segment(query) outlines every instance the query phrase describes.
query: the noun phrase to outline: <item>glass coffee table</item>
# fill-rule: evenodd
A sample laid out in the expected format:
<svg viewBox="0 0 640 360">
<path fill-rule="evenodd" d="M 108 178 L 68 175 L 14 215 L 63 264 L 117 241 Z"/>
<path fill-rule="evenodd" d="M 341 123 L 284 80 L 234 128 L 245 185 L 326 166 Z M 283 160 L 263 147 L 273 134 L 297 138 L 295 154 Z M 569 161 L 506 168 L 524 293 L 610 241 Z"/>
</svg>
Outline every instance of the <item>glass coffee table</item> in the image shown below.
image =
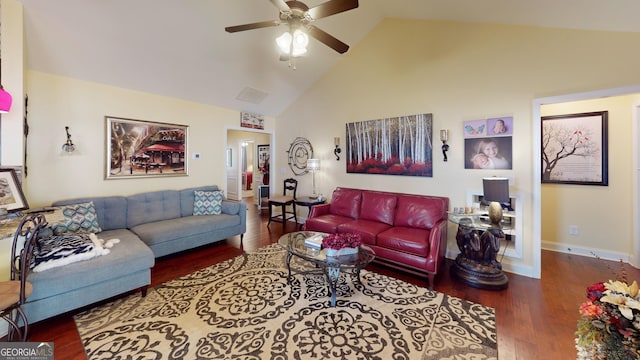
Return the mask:
<svg viewBox="0 0 640 360">
<path fill-rule="evenodd" d="M 320 271 L 324 274 L 330 289 L 331 299 L 330 306 L 335 308 L 336 302 L 336 290 L 341 271 L 352 271 L 356 276 L 358 283 L 362 284 L 360 277 L 360 270 L 365 267 L 375 258 L 375 254 L 373 250 L 367 246 L 361 245 L 357 254 L 342 255 L 334 256 L 327 256 L 325 250 L 319 250 L 305 246 L 305 239 L 318 235 L 329 235 L 324 233 L 309 231 L 300 231 L 282 235 L 278 242 L 282 246 L 287 250 L 287 255 L 286 262 L 288 270 L 288 282 L 291 282 L 291 259 L 294 256 L 309 262 L 315 265 L 317 269 L 303 272 L 302 273 L 316 272 Z"/>
</svg>

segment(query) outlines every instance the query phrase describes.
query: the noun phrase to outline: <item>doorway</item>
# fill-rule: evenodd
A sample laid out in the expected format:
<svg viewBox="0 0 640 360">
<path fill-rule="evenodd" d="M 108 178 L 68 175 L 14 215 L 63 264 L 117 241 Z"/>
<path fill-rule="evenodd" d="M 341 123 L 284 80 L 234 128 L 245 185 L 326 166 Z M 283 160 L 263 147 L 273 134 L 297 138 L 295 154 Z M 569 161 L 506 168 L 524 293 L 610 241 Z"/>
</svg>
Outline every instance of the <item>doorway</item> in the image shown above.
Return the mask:
<svg viewBox="0 0 640 360">
<path fill-rule="evenodd" d="M 254 170 L 258 168 L 254 160 L 255 146 L 254 141 L 250 140 L 245 140 L 241 142 L 241 162 L 240 175 L 242 180 L 241 183 L 241 188 L 242 198 L 252 197 L 255 186 L 254 181 Z"/>
<path fill-rule="evenodd" d="M 533 178 L 532 198 L 533 202 L 532 210 L 533 220 L 533 253 L 534 259 L 533 263 L 532 276 L 539 278 L 541 273 L 542 227 L 542 218 L 543 204 L 541 184 L 541 175 L 542 159 L 540 146 L 534 145 Z M 636 94 L 640 92 L 640 86 L 633 86 L 629 87 L 610 89 L 535 99 L 533 103 L 533 144 L 541 144 L 541 107 L 548 104 L 556 104 L 618 96 Z M 633 108 L 634 113 L 632 122 L 634 129 L 633 141 L 634 145 L 634 162 L 639 170 L 632 173 L 634 210 L 633 218 L 637 219 L 640 214 L 640 202 L 638 190 L 640 186 L 640 163 L 637 145 L 640 138 L 640 104 Z M 630 263 L 637 267 L 640 260 L 640 231 L 638 222 L 634 221 L 633 239 L 632 244 L 633 249 L 630 253 Z"/>
<path fill-rule="evenodd" d="M 253 202 L 257 204 L 257 192 L 263 180 L 263 174 L 258 165 L 258 149 L 263 145 L 269 145 L 273 143 L 273 134 L 262 130 L 227 129 L 226 134 L 226 144 L 227 152 L 230 153 L 231 161 L 227 163 L 226 176 L 227 198 L 234 200 L 241 200 L 248 197 L 253 197 Z M 272 149 L 272 145 L 267 148 Z M 271 153 L 268 157 L 272 158 Z"/>
</svg>

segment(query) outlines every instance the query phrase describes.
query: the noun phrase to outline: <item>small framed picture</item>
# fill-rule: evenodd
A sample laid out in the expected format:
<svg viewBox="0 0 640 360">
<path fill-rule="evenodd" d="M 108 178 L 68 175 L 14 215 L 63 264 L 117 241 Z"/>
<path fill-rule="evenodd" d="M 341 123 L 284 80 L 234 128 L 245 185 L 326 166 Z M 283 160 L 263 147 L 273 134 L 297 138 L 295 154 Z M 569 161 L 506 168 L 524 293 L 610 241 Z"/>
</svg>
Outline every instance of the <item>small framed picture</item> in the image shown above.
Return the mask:
<svg viewBox="0 0 640 360">
<path fill-rule="evenodd" d="M 13 212 L 28 209 L 28 205 L 25 197 L 23 193 L 15 171 L 14 169 L 0 169 L 0 208 L 4 208 L 9 212 Z"/>
</svg>

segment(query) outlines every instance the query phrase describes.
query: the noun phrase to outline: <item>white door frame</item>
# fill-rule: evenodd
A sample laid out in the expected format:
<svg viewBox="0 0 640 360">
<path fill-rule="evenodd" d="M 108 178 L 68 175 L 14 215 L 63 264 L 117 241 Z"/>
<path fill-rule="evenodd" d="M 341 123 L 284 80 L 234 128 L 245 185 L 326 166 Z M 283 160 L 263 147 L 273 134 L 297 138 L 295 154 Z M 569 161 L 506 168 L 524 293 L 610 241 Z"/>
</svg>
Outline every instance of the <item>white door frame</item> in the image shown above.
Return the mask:
<svg viewBox="0 0 640 360">
<path fill-rule="evenodd" d="M 633 205 L 633 211 L 632 218 L 636 220 L 633 221 L 634 249 L 632 257 L 630 260 L 631 265 L 637 268 L 640 267 L 640 198 L 639 200 L 640 192 L 640 154 L 637 153 L 640 151 L 640 103 L 633 105 L 632 114 L 633 114 L 632 127 L 633 140 L 632 143 L 632 156 L 634 167 L 632 178 L 633 189 L 632 193 Z"/>
<path fill-rule="evenodd" d="M 239 166 L 237 171 L 239 174 L 235 187 L 240 191 L 238 193 L 239 199 L 236 200 L 241 200 L 242 196 L 242 186 L 241 171 L 239 163 L 241 161 L 240 156 L 240 150 L 241 144 L 238 144 L 238 148 L 233 147 L 229 145 L 228 140 L 228 135 L 229 131 L 251 132 L 264 134 L 269 135 L 270 153 L 270 169 L 271 169 L 269 174 L 270 184 L 273 184 L 274 174 L 276 164 L 276 160 L 273 155 L 275 147 L 275 136 L 273 131 L 264 130 L 247 128 L 239 127 L 225 127 L 225 140 L 223 146 L 224 149 L 231 147 L 236 154 L 233 155 L 234 159 L 232 160 Z M 271 188 L 270 191 L 271 194 Z"/>
<path fill-rule="evenodd" d="M 541 121 L 540 108 L 542 105 L 568 102 L 640 93 L 640 85 L 578 93 L 561 95 L 534 99 L 532 106 L 533 127 L 532 131 L 533 135 L 533 186 L 532 190 L 533 232 L 533 254 L 534 260 L 532 277 L 540 278 L 541 274 L 541 169 L 542 163 L 540 142 L 541 144 Z M 634 259 L 631 259 L 632 265 L 638 266 L 634 263 L 638 262 L 640 250 L 640 231 L 638 223 L 634 221 Z M 634 187 L 634 218 L 637 219 L 640 213 L 637 190 L 638 176 L 637 171 L 634 171 L 633 179 Z M 636 118 L 633 122 L 633 126 L 637 126 L 638 119 L 640 110 L 636 110 Z M 639 165 L 637 157 L 637 151 L 634 151 L 635 163 Z M 637 131 L 633 133 L 637 135 Z"/>
</svg>

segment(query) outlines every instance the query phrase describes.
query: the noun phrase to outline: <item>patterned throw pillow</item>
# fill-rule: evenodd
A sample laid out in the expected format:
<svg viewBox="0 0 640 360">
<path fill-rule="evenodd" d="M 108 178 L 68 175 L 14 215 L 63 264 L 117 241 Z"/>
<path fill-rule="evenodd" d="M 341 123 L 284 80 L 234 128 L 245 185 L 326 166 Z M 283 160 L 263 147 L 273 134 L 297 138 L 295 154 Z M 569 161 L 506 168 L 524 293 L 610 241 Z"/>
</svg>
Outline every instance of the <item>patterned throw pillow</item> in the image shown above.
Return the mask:
<svg viewBox="0 0 640 360">
<path fill-rule="evenodd" d="M 197 216 L 202 215 L 216 215 L 221 214 L 222 210 L 222 202 L 224 198 L 224 191 L 209 191 L 195 190 L 194 193 L 195 197 L 194 200 L 194 204 L 193 215 Z"/>
<path fill-rule="evenodd" d="M 83 203 L 66 205 L 61 207 L 62 212 L 65 221 L 51 225 L 54 235 L 58 235 L 72 233 L 82 234 L 83 233 L 97 233 L 102 231 L 98 223 L 98 220 L 95 208 L 93 202 Z"/>
</svg>

